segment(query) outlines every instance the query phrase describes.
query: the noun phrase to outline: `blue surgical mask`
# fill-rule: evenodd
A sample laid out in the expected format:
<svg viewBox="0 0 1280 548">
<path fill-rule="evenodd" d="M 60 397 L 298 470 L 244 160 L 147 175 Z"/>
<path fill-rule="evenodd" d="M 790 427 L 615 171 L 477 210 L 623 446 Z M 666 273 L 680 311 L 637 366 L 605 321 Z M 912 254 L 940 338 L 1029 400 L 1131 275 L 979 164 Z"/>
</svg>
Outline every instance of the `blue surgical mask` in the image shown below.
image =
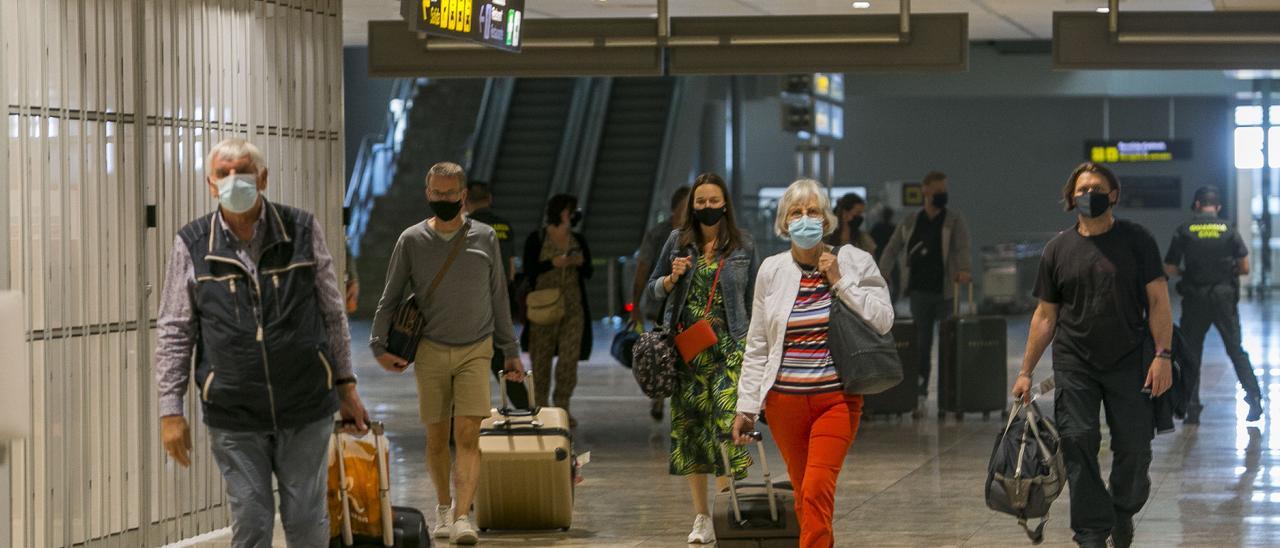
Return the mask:
<svg viewBox="0 0 1280 548">
<path fill-rule="evenodd" d="M 816 218 L 805 216 L 788 223 L 788 231 L 791 241 L 803 249 L 811 249 L 819 244 L 824 234 L 823 220 Z"/>
<path fill-rule="evenodd" d="M 255 206 L 258 197 L 257 176 L 252 174 L 232 174 L 218 181 L 219 202 L 224 209 L 232 213 L 239 214 L 247 212 Z"/>
</svg>

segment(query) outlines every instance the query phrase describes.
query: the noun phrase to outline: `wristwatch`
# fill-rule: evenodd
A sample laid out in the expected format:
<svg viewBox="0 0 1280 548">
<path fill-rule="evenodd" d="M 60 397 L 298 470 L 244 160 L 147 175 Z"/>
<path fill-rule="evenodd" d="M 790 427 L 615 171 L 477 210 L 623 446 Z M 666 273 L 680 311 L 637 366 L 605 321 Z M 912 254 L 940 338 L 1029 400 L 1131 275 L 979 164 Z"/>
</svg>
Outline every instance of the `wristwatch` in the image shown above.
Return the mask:
<svg viewBox="0 0 1280 548">
<path fill-rule="evenodd" d="M 1173 356 L 1172 351 L 1166 348 L 1156 348 L 1155 358 L 1160 359 L 1165 359 L 1172 360 Z"/>
</svg>

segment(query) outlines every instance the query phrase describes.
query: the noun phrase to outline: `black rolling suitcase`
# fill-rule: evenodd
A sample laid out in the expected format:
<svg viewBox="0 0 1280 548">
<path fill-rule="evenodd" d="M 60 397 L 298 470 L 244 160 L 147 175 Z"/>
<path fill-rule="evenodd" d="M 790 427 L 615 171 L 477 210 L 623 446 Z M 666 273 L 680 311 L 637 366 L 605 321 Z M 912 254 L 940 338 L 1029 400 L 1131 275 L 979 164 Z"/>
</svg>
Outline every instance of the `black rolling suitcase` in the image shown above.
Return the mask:
<svg viewBox="0 0 1280 548">
<path fill-rule="evenodd" d="M 992 411 L 1003 411 L 1010 395 L 1007 380 L 1007 328 L 1005 318 L 998 316 L 960 315 L 959 303 L 960 289 L 956 284 L 954 315 L 941 323 L 939 351 L 939 369 L 937 381 L 938 417 L 943 417 L 948 412 L 955 413 L 957 419 L 962 419 L 965 413 L 981 412 L 986 420 Z M 974 311 L 973 285 L 969 284 L 969 311 Z"/>
<path fill-rule="evenodd" d="M 718 548 L 791 548 L 799 546 L 800 527 L 795 515 L 793 490 L 789 482 L 774 484 L 767 463 L 762 435 L 757 431 L 751 434 L 755 440 L 763 473 L 764 483 L 737 483 L 730 472 L 729 489 L 717 494 L 714 502 L 713 523 Z M 727 470 L 731 469 L 726 444 L 733 442 L 727 435 L 720 440 L 721 455 Z"/>
<path fill-rule="evenodd" d="M 330 548 L 355 547 L 430 548 L 431 542 L 425 517 L 417 508 L 390 505 L 389 466 L 388 458 L 389 446 L 385 436 L 383 423 L 375 421 L 369 425 L 374 438 L 371 449 L 367 442 L 363 442 L 364 451 L 370 451 L 377 464 L 377 500 L 356 500 L 354 485 L 348 480 L 344 447 L 346 435 L 341 433 L 342 422 L 336 423 L 331 445 L 330 469 L 336 469 L 337 488 L 339 534 L 331 539 Z M 372 537 L 353 533 L 352 518 L 353 509 L 364 508 L 375 504 L 380 506 L 381 526 L 381 537 Z M 358 489 L 365 494 L 373 489 Z M 390 514 L 391 520 L 385 519 Z"/>
<path fill-rule="evenodd" d="M 903 371 L 903 381 L 896 386 L 878 394 L 864 395 L 863 415 L 900 415 L 911 412 L 915 408 L 918 396 L 919 374 L 918 370 L 919 358 L 917 331 L 914 321 L 908 320 L 901 320 L 894 323 L 892 332 L 897 348 Z"/>
</svg>

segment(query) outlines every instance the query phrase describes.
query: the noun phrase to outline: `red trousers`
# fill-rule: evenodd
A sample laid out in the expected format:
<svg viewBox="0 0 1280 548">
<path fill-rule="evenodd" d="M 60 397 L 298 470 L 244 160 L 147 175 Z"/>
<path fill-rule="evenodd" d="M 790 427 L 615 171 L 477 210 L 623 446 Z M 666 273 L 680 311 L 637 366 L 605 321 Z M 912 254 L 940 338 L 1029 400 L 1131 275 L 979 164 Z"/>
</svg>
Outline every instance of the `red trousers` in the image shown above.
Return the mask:
<svg viewBox="0 0 1280 548">
<path fill-rule="evenodd" d="M 836 480 L 859 427 L 863 401 L 861 395 L 847 396 L 840 392 L 811 395 L 786 394 L 770 391 L 765 403 L 768 425 L 784 459 L 794 490 L 796 512 L 801 531 L 800 544 L 801 548 L 829 548 L 835 545 L 832 526 Z"/>
</svg>

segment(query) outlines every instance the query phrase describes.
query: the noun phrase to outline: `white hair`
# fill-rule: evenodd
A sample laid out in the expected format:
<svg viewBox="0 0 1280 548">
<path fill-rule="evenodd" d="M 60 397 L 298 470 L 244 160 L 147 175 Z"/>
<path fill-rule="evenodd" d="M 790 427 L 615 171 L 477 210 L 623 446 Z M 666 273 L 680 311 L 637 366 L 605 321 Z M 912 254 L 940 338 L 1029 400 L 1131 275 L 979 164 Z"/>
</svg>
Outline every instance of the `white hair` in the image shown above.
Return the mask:
<svg viewBox="0 0 1280 548">
<path fill-rule="evenodd" d="M 830 201 L 826 189 L 818 182 L 812 179 L 798 179 L 788 186 L 779 202 L 774 227 L 776 235 L 788 239 L 787 227 L 789 223 L 787 218 L 788 212 L 793 205 L 815 199 L 823 213 L 824 221 L 824 236 L 834 231 L 838 223 L 837 219 L 831 208 Z"/>
<path fill-rule="evenodd" d="M 266 168 L 265 161 L 259 149 L 253 144 L 242 138 L 228 138 L 217 143 L 209 152 L 206 158 L 205 167 L 206 174 L 212 174 L 212 166 L 216 160 L 221 158 L 234 159 L 239 159 L 246 156 L 250 157 L 254 167 L 261 170 Z"/>
</svg>

